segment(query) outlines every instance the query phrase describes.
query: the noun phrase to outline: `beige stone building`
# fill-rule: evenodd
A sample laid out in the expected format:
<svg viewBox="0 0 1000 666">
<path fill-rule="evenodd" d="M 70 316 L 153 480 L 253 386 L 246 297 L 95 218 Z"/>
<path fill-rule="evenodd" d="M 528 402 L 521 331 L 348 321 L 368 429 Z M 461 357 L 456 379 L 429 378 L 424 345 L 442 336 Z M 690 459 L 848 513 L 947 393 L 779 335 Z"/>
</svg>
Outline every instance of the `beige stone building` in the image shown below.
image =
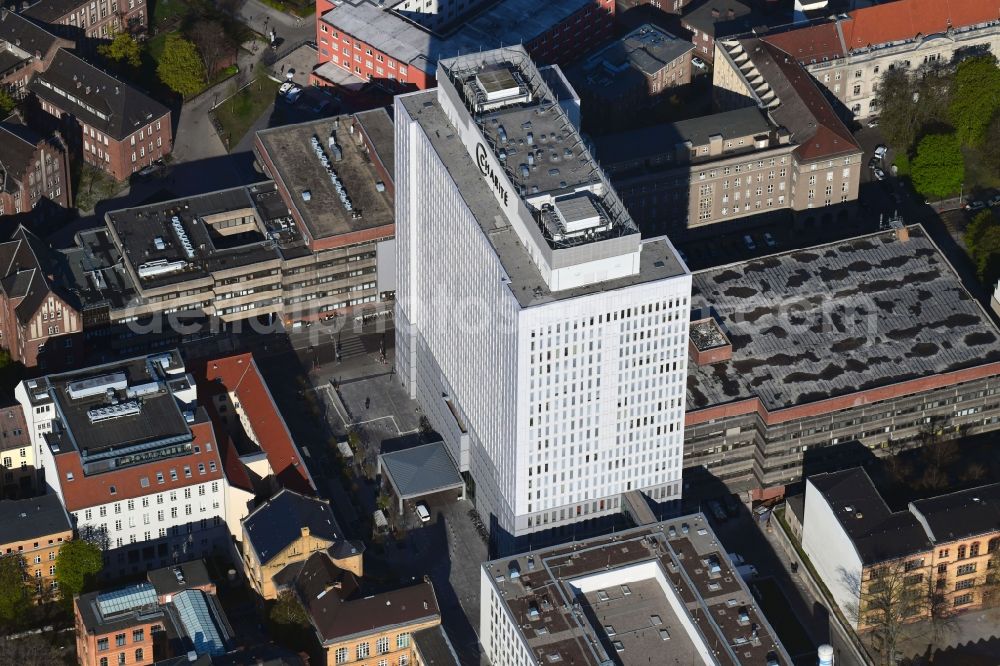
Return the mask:
<svg viewBox="0 0 1000 666">
<path fill-rule="evenodd" d="M 821 84 L 836 97 L 855 118 L 864 119 L 877 114 L 877 86 L 883 73 L 893 67 L 917 68 L 928 62 L 948 62 L 965 54 L 1000 52 L 1000 0 L 950 0 L 946 2 L 928 2 L 924 0 L 899 0 L 857 10 L 811 25 L 768 36 L 764 40 L 791 55 Z"/>
<path fill-rule="evenodd" d="M 363 573 L 362 555 L 364 548 L 359 542 L 346 542 L 327 502 L 285 489 L 250 513 L 243 521 L 243 558 L 246 576 L 254 590 L 264 599 L 276 599 L 281 586 L 289 584 L 289 577 L 297 573 L 300 564 L 316 553 L 325 553 L 335 566 L 360 577 Z"/>
<path fill-rule="evenodd" d="M 690 120 L 603 137 L 597 141 L 598 156 L 630 212 L 648 236 L 667 233 L 679 238 L 714 224 L 785 210 L 797 212 L 804 225 L 828 224 L 849 214 L 849 204 L 857 199 L 862 163 L 862 150 L 822 94 L 801 67 L 776 48 L 755 39 L 718 42 L 714 78 L 719 113 Z M 768 218 L 754 217 L 754 222 Z"/>
</svg>

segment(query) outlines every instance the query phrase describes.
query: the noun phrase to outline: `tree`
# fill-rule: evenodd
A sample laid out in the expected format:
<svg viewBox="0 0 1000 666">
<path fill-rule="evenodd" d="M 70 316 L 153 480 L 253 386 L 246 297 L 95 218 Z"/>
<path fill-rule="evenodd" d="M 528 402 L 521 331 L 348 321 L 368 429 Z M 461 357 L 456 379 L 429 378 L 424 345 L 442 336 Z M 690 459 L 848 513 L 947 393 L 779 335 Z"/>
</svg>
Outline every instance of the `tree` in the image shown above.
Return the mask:
<svg viewBox="0 0 1000 666">
<path fill-rule="evenodd" d="M 16 106 L 17 102 L 5 88 L 0 88 L 0 110 L 5 115 L 10 113 Z"/>
<path fill-rule="evenodd" d="M 57 664 L 64 663 L 66 655 L 50 639 L 55 635 L 50 635 L 48 639 L 43 634 L 31 634 L 17 638 L 0 638 L 0 663 L 7 664 L 16 664 L 20 666 L 50 666 Z"/>
<path fill-rule="evenodd" d="M 55 576 L 63 599 L 69 601 L 92 585 L 97 575 L 103 567 L 103 555 L 101 550 L 97 545 L 85 540 L 78 539 L 65 542 L 60 548 L 56 561 L 56 571 Z"/>
<path fill-rule="evenodd" d="M 847 604 L 844 612 L 859 629 L 870 631 L 873 646 L 879 654 L 879 663 L 885 666 L 896 663 L 895 654 L 897 647 L 908 637 L 914 620 L 927 615 L 931 609 L 928 579 L 922 560 L 894 561 L 878 565 L 867 570 L 867 576 L 862 580 L 860 575 L 841 570 L 842 582 L 851 589 L 859 590 L 857 601 Z"/>
<path fill-rule="evenodd" d="M 962 145 L 980 146 L 984 141 L 989 123 L 1000 107 L 1000 70 L 993 55 L 987 55 L 964 59 L 957 67 L 952 98 L 950 106 L 950 120 Z"/>
<path fill-rule="evenodd" d="M 189 97 L 201 91 L 205 81 L 205 68 L 197 49 L 193 43 L 174 33 L 169 33 L 156 71 L 161 81 L 173 90 L 185 97 Z"/>
<path fill-rule="evenodd" d="M 928 63 L 912 73 L 903 68 L 892 67 L 883 74 L 877 88 L 877 106 L 879 113 L 879 129 L 888 142 L 900 153 L 905 153 L 910 149 L 922 128 L 946 124 L 952 93 L 953 73 L 949 67 L 935 63 Z"/>
<path fill-rule="evenodd" d="M 119 63 L 123 63 L 133 68 L 138 68 L 141 64 L 141 49 L 136 39 L 127 33 L 122 32 L 115 34 L 110 43 L 100 45 L 97 49 L 99 54 L 112 61 Z"/>
<path fill-rule="evenodd" d="M 194 24 L 188 32 L 188 36 L 196 47 L 201 56 L 205 68 L 206 84 L 221 68 L 221 64 L 226 56 L 232 54 L 235 48 L 220 22 L 213 20 L 203 20 Z"/>
<path fill-rule="evenodd" d="M 24 557 L 17 552 L 0 557 L 0 621 L 8 628 L 16 626 L 31 606 L 32 602 L 30 585 L 27 575 L 27 566 Z"/>
<path fill-rule="evenodd" d="M 309 618 L 304 608 L 296 596 L 292 591 L 287 590 L 280 593 L 275 603 L 270 610 L 269 617 L 275 624 L 287 626 L 291 625 L 304 627 L 309 625 Z"/>
<path fill-rule="evenodd" d="M 984 579 L 983 594 L 984 605 L 993 607 L 1000 606 L 1000 537 L 993 537 L 988 543 L 987 550 L 990 556 L 986 566 L 986 575 Z"/>
<path fill-rule="evenodd" d="M 971 256 L 975 256 L 979 245 L 983 237 L 990 228 L 996 225 L 995 219 L 991 210 L 984 210 L 977 214 L 967 226 L 965 232 L 964 239 L 966 247 Z"/>
<path fill-rule="evenodd" d="M 918 144 L 916 154 L 912 162 L 911 175 L 914 187 L 923 194 L 930 197 L 943 198 L 958 192 L 965 179 L 964 160 L 960 144 L 955 134 L 926 134 Z"/>
<path fill-rule="evenodd" d="M 1000 175 L 1000 112 L 996 112 L 986 129 L 985 139 L 981 148 L 981 162 L 995 175 Z"/>
</svg>

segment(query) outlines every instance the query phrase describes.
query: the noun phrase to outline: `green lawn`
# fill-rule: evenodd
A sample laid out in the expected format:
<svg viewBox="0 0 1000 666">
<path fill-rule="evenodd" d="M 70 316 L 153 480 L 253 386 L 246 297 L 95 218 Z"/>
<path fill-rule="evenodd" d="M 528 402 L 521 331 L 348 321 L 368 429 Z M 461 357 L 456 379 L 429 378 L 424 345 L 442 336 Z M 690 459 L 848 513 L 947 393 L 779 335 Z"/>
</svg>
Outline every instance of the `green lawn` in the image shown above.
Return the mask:
<svg viewBox="0 0 1000 666">
<path fill-rule="evenodd" d="M 259 77 L 253 83 L 219 106 L 213 113 L 215 117 L 222 126 L 220 137 L 225 144 L 228 137 L 227 150 L 235 147 L 262 113 L 273 103 L 280 84 L 265 77 Z"/>
</svg>

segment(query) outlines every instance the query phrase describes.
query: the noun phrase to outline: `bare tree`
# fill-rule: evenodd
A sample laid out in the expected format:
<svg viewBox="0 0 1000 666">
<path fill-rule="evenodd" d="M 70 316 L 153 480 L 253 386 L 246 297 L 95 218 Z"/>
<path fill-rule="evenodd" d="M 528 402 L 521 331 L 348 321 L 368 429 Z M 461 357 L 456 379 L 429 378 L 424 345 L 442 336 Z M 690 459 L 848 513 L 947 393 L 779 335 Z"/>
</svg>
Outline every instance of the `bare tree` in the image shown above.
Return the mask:
<svg viewBox="0 0 1000 666">
<path fill-rule="evenodd" d="M 871 646 L 877 651 L 879 663 L 884 666 L 896 663 L 896 653 L 901 644 L 914 633 L 913 622 L 927 616 L 931 610 L 928 575 L 922 559 L 905 561 L 899 560 L 878 565 L 867 570 L 867 575 L 863 580 L 860 575 L 841 570 L 842 582 L 851 589 L 859 590 L 858 600 L 847 605 L 844 611 L 860 631 L 869 633 Z"/>
<path fill-rule="evenodd" d="M 63 655 L 47 638 L 40 634 L 31 634 L 17 639 L 7 638 L 0 639 L 0 663 L 9 664 L 17 664 L 21 666 L 48 666 L 64 662 Z"/>
<path fill-rule="evenodd" d="M 220 22 L 213 20 L 203 20 L 194 24 L 188 33 L 188 37 L 194 43 L 202 58 L 205 68 L 207 81 L 211 79 L 221 67 L 224 58 L 232 54 L 234 47 Z"/>
<path fill-rule="evenodd" d="M 1000 606 L 1000 537 L 993 537 L 988 544 L 988 552 L 990 556 L 986 566 L 986 575 L 984 579 L 983 590 L 983 598 L 984 606 L 989 606 L 996 607 Z"/>
</svg>

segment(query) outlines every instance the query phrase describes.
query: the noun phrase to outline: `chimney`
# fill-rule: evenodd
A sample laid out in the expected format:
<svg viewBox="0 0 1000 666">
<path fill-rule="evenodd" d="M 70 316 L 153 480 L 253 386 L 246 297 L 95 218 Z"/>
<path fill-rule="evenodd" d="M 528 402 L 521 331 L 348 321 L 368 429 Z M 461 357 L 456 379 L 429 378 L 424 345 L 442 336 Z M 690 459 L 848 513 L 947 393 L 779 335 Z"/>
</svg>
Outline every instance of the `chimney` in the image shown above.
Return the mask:
<svg viewBox="0 0 1000 666">
<path fill-rule="evenodd" d="M 910 237 L 909 230 L 907 226 L 903 226 L 897 230 L 897 237 L 899 241 L 904 243 L 908 241 Z"/>
<path fill-rule="evenodd" d="M 735 19 L 735 12 L 733 8 L 729 8 L 727 12 L 727 17 L 730 21 L 731 20 Z"/>
<path fill-rule="evenodd" d="M 301 529 L 301 536 L 304 537 L 308 537 L 310 534 L 310 528 L 307 526 L 301 526 L 300 531 Z"/>
<path fill-rule="evenodd" d="M 88 96 L 91 92 L 91 86 L 87 85 L 85 91 Z"/>
<path fill-rule="evenodd" d="M 720 11 L 716 8 L 711 9 L 711 14 L 713 18 L 718 19 L 720 16 Z"/>
</svg>

